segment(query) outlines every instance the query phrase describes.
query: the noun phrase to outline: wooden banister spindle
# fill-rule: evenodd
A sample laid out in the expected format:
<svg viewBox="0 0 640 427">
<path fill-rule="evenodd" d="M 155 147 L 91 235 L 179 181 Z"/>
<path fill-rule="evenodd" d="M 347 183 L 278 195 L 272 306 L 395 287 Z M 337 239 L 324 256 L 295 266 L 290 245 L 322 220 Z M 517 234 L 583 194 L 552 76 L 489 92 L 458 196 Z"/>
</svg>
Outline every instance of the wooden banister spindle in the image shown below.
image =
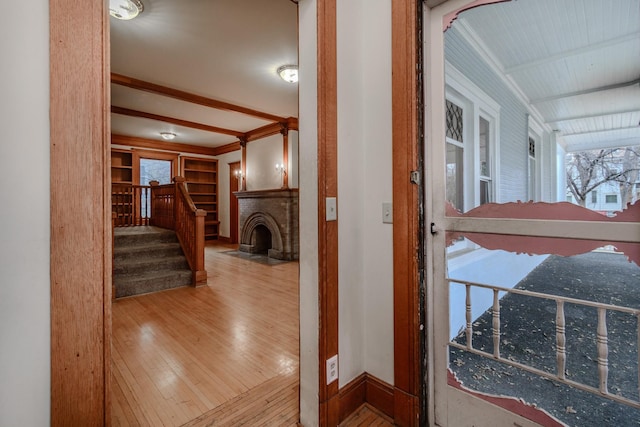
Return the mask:
<svg viewBox="0 0 640 427">
<path fill-rule="evenodd" d="M 556 351 L 557 373 L 558 379 L 565 379 L 566 365 L 566 345 L 565 324 L 564 301 L 558 300 L 556 302 L 557 306 L 556 317 Z"/>
<path fill-rule="evenodd" d="M 599 381 L 599 389 L 602 394 L 608 394 L 608 336 L 606 320 L 606 308 L 598 308 L 597 344 L 597 353 Z"/>
<path fill-rule="evenodd" d="M 466 290 L 465 302 L 466 308 L 465 307 L 466 327 L 466 340 L 468 349 L 473 349 L 472 338 L 473 334 L 472 325 L 472 317 L 471 294 L 471 284 L 465 284 Z"/>
<path fill-rule="evenodd" d="M 493 289 L 493 308 L 492 319 L 493 339 L 493 343 L 494 351 L 493 353 L 495 358 L 500 358 L 500 331 L 501 327 L 500 322 L 500 313 L 499 292 L 497 289 Z"/>
</svg>

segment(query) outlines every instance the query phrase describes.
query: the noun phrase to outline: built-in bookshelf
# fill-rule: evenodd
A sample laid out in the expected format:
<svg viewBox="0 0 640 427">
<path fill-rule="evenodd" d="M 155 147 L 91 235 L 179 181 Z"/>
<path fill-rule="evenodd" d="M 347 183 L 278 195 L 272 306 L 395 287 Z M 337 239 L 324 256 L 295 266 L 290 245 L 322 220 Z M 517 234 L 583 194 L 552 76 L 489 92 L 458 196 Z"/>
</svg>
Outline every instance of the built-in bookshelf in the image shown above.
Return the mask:
<svg viewBox="0 0 640 427">
<path fill-rule="evenodd" d="M 197 208 L 205 210 L 208 214 L 205 218 L 205 239 L 217 239 L 219 226 L 218 213 L 218 201 L 217 194 L 218 176 L 217 159 L 212 159 L 189 157 L 181 157 L 181 170 L 186 182 L 189 193 Z"/>
<path fill-rule="evenodd" d="M 132 195 L 130 191 L 123 191 L 123 185 L 130 186 L 133 184 L 133 154 L 131 150 L 111 149 L 111 173 L 112 195 L 111 197 L 112 211 L 115 215 L 114 221 L 116 226 L 128 224 L 132 213 Z"/>
</svg>

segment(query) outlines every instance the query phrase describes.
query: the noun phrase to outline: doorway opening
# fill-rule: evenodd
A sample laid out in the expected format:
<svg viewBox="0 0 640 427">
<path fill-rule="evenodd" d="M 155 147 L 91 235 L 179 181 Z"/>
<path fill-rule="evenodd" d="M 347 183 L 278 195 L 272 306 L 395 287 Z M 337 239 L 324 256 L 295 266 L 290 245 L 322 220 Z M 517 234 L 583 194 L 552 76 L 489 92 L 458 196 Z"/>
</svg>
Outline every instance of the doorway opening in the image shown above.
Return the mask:
<svg viewBox="0 0 640 427">
<path fill-rule="evenodd" d="M 188 287 L 113 301 L 112 412 L 113 425 L 182 425 L 190 422 L 212 420 L 233 425 L 246 423 L 252 417 L 277 417 L 284 424 L 295 424 L 299 419 L 299 323 L 298 264 L 296 260 L 275 265 L 259 263 L 233 256 L 238 243 L 238 210 L 236 196 L 239 176 L 246 171 L 248 159 L 250 174 L 242 177 L 255 187 L 280 190 L 281 182 L 272 185 L 273 163 L 282 157 L 282 125 L 292 132 L 297 122 L 297 87 L 282 81 L 275 71 L 269 87 L 287 91 L 288 97 L 248 88 L 248 84 L 228 90 L 239 73 L 218 68 L 234 58 L 261 58 L 269 51 L 263 43 L 273 31 L 264 31 L 251 48 L 249 31 L 237 42 L 252 50 L 238 56 L 242 48 L 209 42 L 225 38 L 224 23 L 240 20 L 277 21 L 284 16 L 290 18 L 285 24 L 279 23 L 276 33 L 286 26 L 294 36 L 281 37 L 293 46 L 294 56 L 286 59 L 287 64 L 297 62 L 297 5 L 289 1 L 275 5 L 257 1 L 251 6 L 231 1 L 198 3 L 189 9 L 167 0 L 150 1 L 138 18 L 129 22 L 111 20 L 112 134 L 119 149 L 133 151 L 139 171 L 137 185 L 146 185 L 153 179 L 163 184 L 167 177 L 183 176 L 192 199 L 215 223 L 216 233 L 205 245 L 205 264 L 209 279 L 207 285 L 195 289 Z M 152 28 L 165 19 L 171 20 L 170 31 L 163 25 L 163 33 L 176 31 L 168 47 L 166 42 L 157 57 L 152 45 L 159 37 Z M 260 252 L 273 252 L 272 233 L 264 226 L 256 228 L 253 239 Z M 183 46 L 174 50 L 179 68 L 167 63 L 165 49 L 174 48 L 180 39 Z M 256 109 L 240 107 L 230 113 L 228 100 L 236 96 L 246 97 L 238 105 L 256 105 Z M 267 405 L 254 404 L 275 391 L 282 397 Z M 281 105 L 288 98 L 295 100 L 295 109 Z M 223 8 L 228 17 L 224 22 L 211 23 L 222 15 Z M 263 158 L 268 158 L 268 168 L 261 172 Z M 152 156 L 174 156 L 175 162 Z M 174 140 L 160 139 L 160 134 L 170 134 Z M 265 73 L 258 76 L 241 75 L 261 81 Z M 269 14 L 278 15 L 272 20 L 262 19 Z M 193 31 L 198 25 L 207 31 Z M 266 338 L 265 325 L 272 332 Z M 285 51 L 279 39 L 279 52 Z M 231 52 L 229 61 L 222 58 Z"/>
</svg>

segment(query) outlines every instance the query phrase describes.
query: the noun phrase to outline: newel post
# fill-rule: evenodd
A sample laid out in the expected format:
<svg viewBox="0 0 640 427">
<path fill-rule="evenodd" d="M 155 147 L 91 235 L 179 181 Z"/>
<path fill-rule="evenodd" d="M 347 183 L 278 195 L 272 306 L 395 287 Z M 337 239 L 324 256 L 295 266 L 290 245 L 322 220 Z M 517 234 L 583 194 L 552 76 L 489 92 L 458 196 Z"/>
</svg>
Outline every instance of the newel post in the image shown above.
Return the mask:
<svg viewBox="0 0 640 427">
<path fill-rule="evenodd" d="M 195 231 L 196 229 L 195 238 L 195 260 L 196 262 L 193 281 L 196 287 L 207 285 L 207 272 L 205 268 L 204 245 L 205 247 L 205 218 L 207 214 L 205 210 L 201 209 L 197 209 L 195 213 Z"/>
<path fill-rule="evenodd" d="M 151 188 L 149 196 L 150 197 L 149 204 L 149 224 L 153 226 L 156 225 L 154 217 L 154 207 L 156 200 L 156 189 L 159 185 L 159 181 L 155 180 L 151 180 L 149 184 Z"/>
</svg>

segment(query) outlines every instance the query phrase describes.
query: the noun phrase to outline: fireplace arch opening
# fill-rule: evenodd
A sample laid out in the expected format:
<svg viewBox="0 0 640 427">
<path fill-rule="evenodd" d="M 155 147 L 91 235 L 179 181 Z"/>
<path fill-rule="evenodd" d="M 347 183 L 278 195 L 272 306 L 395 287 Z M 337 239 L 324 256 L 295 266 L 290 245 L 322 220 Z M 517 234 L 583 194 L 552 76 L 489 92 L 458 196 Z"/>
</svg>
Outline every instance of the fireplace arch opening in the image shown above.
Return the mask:
<svg viewBox="0 0 640 427">
<path fill-rule="evenodd" d="M 263 252 L 267 246 L 267 255 L 271 258 L 282 260 L 297 260 L 299 255 L 298 228 L 298 189 L 240 191 L 234 193 L 238 200 L 239 207 L 240 239 L 239 251 L 254 253 Z M 263 226 L 270 234 L 270 240 L 266 235 Z"/>
<path fill-rule="evenodd" d="M 268 252 L 271 248 L 272 242 L 271 244 L 272 238 L 271 233 L 267 227 L 261 224 L 259 224 L 254 228 L 251 239 L 251 242 L 253 246 L 253 253 L 259 254 L 263 254 L 268 255 Z"/>
<path fill-rule="evenodd" d="M 267 213 L 261 212 L 255 212 L 247 218 L 243 225 L 241 233 L 239 249 L 241 251 L 256 254 L 266 254 L 269 258 L 284 259 L 282 238 L 278 224 L 272 216 Z"/>
</svg>

